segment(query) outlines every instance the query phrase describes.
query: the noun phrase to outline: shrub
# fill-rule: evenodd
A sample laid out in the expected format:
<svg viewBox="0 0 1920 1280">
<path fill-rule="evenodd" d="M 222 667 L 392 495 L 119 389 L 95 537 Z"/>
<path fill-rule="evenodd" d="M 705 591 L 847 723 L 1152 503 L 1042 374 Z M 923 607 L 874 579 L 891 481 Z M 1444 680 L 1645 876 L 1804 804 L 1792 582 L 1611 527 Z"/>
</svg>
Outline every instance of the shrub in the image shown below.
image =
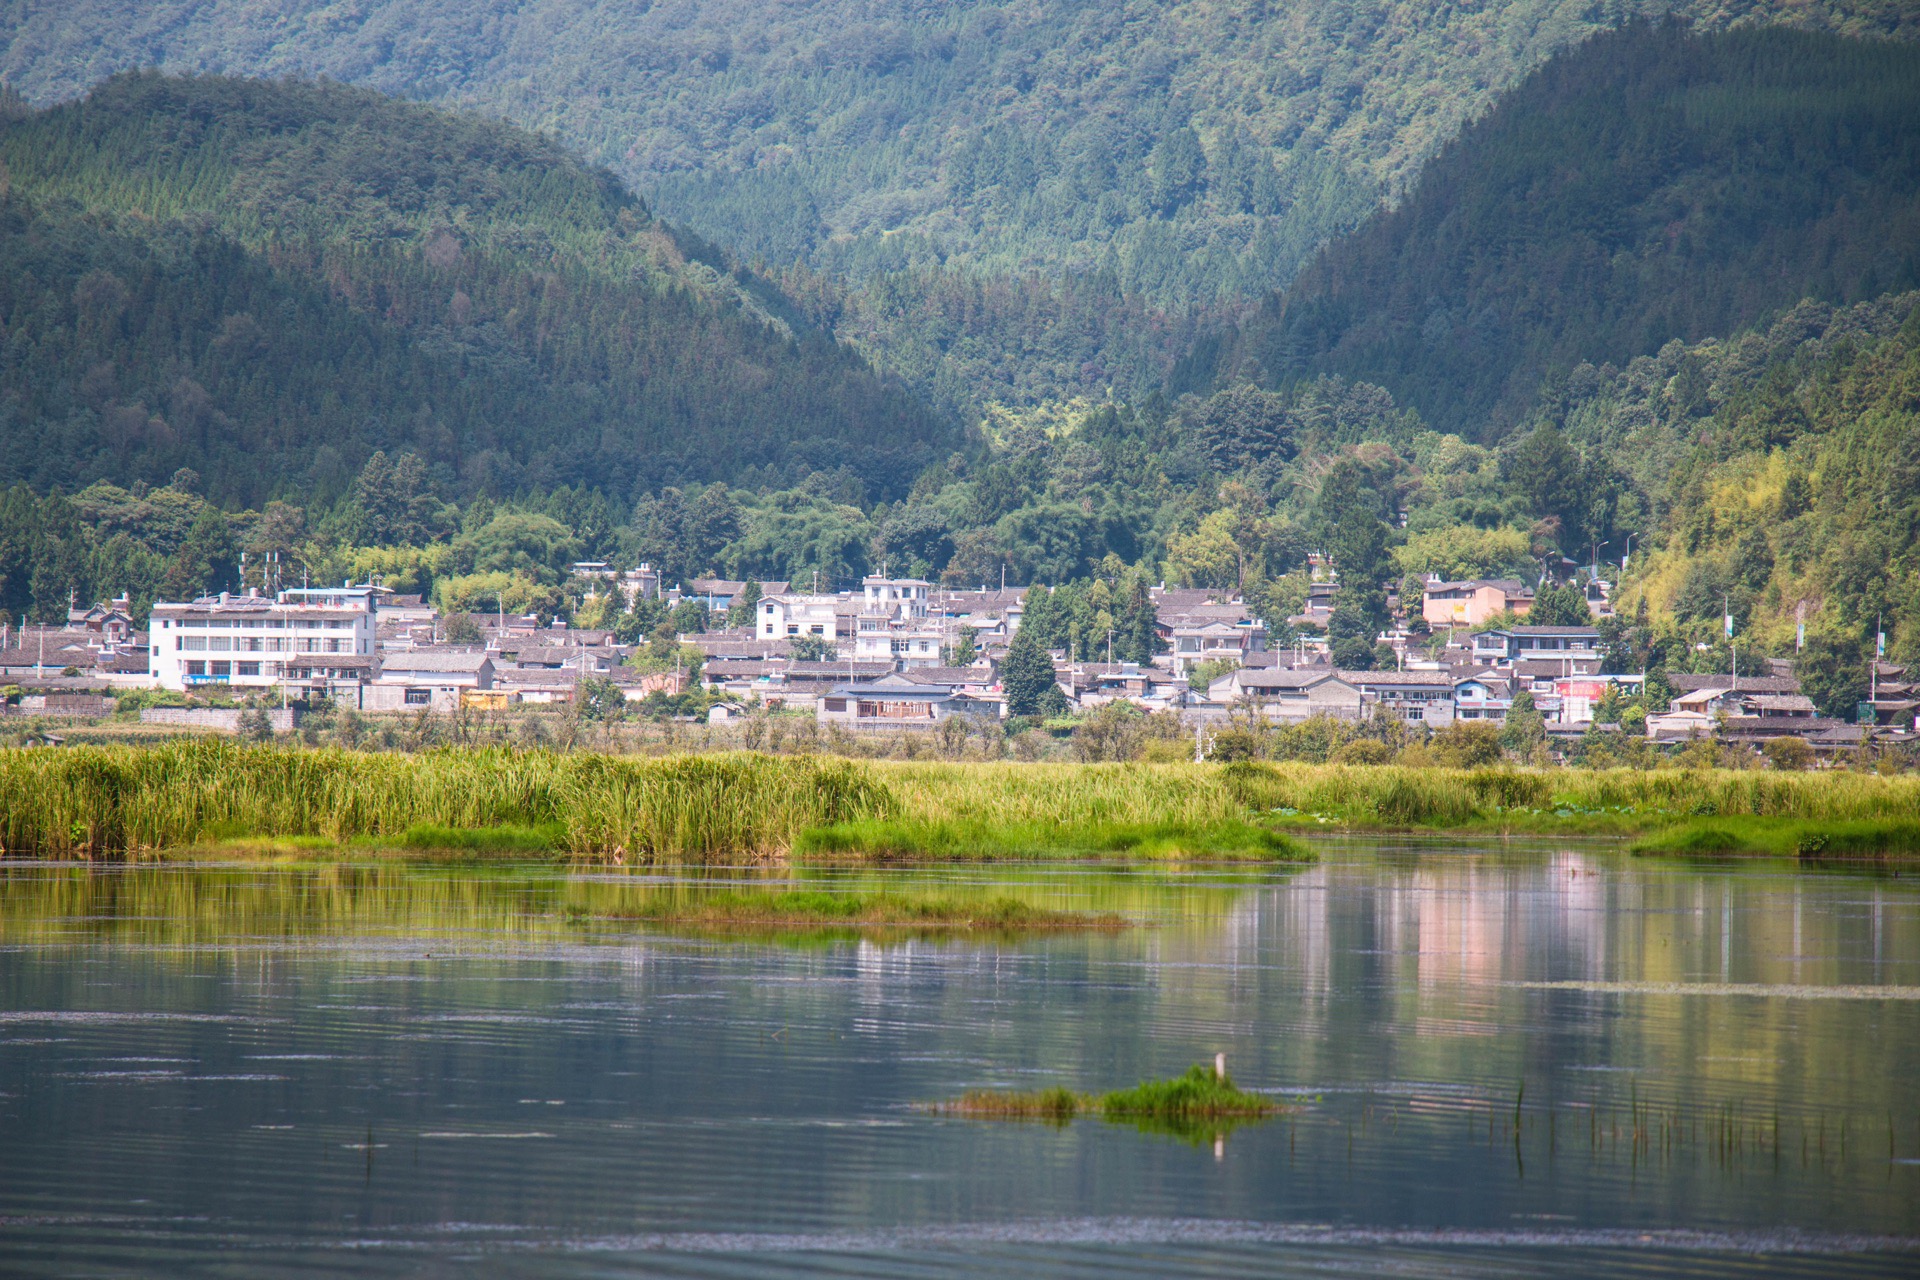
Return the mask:
<svg viewBox="0 0 1920 1280">
<path fill-rule="evenodd" d="M 1796 737 L 1783 737 L 1769 741 L 1764 748 L 1765 754 L 1775 769 L 1789 771 L 1804 771 L 1811 765 L 1814 755 L 1812 746 L 1803 739 Z"/>
<path fill-rule="evenodd" d="M 1493 765 L 1502 758 L 1499 725 L 1490 721 L 1456 721 L 1435 735 L 1433 746 L 1442 760 L 1454 767 L 1472 769 Z"/>
<path fill-rule="evenodd" d="M 1393 759 L 1394 752 L 1387 744 L 1373 739 L 1355 739 L 1336 749 L 1330 758 L 1330 763 L 1361 765 L 1385 765 Z"/>
</svg>

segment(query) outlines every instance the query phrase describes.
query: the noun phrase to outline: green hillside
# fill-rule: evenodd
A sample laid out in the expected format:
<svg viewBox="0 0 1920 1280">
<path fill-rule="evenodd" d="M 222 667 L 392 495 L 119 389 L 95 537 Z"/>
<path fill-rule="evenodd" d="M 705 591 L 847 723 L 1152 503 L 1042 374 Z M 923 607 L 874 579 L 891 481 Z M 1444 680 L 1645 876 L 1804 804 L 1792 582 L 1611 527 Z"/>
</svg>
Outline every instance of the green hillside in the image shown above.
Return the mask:
<svg viewBox="0 0 1920 1280">
<path fill-rule="evenodd" d="M 218 502 L 258 503 L 273 495 L 341 493 L 374 450 L 415 453 L 446 496 L 588 484 L 618 497 L 686 481 L 796 482 L 815 472 L 848 472 L 883 493 L 956 444 L 954 429 L 878 378 L 853 354 L 802 323 L 774 290 L 734 278 L 714 251 L 658 222 L 608 174 L 586 167 L 541 136 L 340 86 L 144 76 L 117 77 L 80 102 L 0 120 L 0 481 L 76 490 L 96 480 L 159 485 L 187 466 Z"/>
<path fill-rule="evenodd" d="M 1525 418 L 1545 376 L 1563 375 L 1581 360 L 1625 362 L 1668 343 L 1739 331 L 1805 298 L 1844 303 L 1920 285 L 1920 46 L 1773 29 L 1701 36 L 1676 28 L 1638 28 L 1595 39 L 1550 63 L 1470 127 L 1429 166 L 1405 202 L 1328 247 L 1217 359 L 1216 372 L 1277 382 L 1308 374 L 1338 373 L 1380 382 L 1437 426 L 1484 439 Z"/>
<path fill-rule="evenodd" d="M 1318 0 L 1225 5 L 1206 0 L 815 0 L 777 5 L 737 0 L 678 0 L 632 6 L 563 0 L 349 0 L 324 6 L 263 1 L 11 0 L 0 7 L 0 77 L 41 103 L 74 96 L 111 71 L 145 66 L 251 75 L 322 75 L 404 96 L 478 109 L 553 132 L 630 183 L 665 216 L 778 271 L 839 334 L 946 406 L 1019 405 L 1108 391 L 1133 399 L 1159 384 L 1198 326 L 1289 280 L 1318 247 L 1402 189 L 1447 139 L 1555 52 L 1635 18 L 1671 14 L 1712 27 L 1774 19 L 1859 34 L 1914 34 L 1920 19 L 1898 0 L 1506 0 L 1464 6 Z"/>
<path fill-rule="evenodd" d="M 1793 655 L 1797 620 L 1807 624 L 1809 672 L 1827 681 L 1815 692 L 1828 707 L 1849 715 L 1864 677 L 1866 647 L 1878 624 L 1888 633 L 1891 657 L 1920 661 L 1920 292 L 1838 308 L 1810 302 L 1794 307 L 1765 330 L 1668 348 L 1618 368 L 1580 364 L 1546 407 L 1561 422 L 1568 448 L 1599 464 L 1608 479 L 1584 487 L 1639 537 L 1627 574 L 1625 609 L 1661 623 L 1676 659 L 1696 644 L 1711 644 L 1702 669 L 1728 669 L 1721 610 L 1731 611 L 1743 654 Z M 1546 453 L 1521 440 L 1514 453 Z M 1573 508 L 1594 511 L 1591 499 Z"/>
</svg>

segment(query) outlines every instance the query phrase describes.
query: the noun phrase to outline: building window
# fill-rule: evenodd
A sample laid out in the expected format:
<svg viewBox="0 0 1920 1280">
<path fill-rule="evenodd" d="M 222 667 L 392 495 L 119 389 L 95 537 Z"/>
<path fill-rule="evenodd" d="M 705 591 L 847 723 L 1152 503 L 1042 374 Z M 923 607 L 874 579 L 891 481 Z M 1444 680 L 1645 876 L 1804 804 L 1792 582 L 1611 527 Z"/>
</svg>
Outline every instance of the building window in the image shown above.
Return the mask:
<svg viewBox="0 0 1920 1280">
<path fill-rule="evenodd" d="M 848 701 L 844 698 L 826 698 L 825 703 L 825 709 L 832 713 L 845 713 Z"/>
<path fill-rule="evenodd" d="M 431 698 L 431 689 L 407 689 L 404 695 L 405 704 L 411 706 L 422 706 L 430 704 Z"/>
<path fill-rule="evenodd" d="M 182 647 L 187 651 L 205 652 L 208 646 L 207 638 L 202 636 L 180 638 Z"/>
<path fill-rule="evenodd" d="M 260 676 L 260 662 L 240 662 L 236 664 L 236 676 Z"/>
<path fill-rule="evenodd" d="M 206 663 L 202 661 L 189 661 L 185 664 L 188 677 L 203 677 L 206 673 Z"/>
<path fill-rule="evenodd" d="M 210 675 L 217 679 L 228 677 L 231 673 L 231 663 L 227 661 L 212 661 L 210 665 Z"/>
</svg>

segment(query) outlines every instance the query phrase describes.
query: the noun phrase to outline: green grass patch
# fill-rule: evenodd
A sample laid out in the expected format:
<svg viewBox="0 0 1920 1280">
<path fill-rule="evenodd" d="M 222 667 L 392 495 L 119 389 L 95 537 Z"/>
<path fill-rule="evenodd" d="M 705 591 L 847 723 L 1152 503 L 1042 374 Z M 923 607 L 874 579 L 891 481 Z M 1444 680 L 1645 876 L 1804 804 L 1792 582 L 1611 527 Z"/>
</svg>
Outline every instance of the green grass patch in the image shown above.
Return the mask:
<svg viewBox="0 0 1920 1280">
<path fill-rule="evenodd" d="M 1110 1120 L 1154 1120 L 1171 1121 L 1261 1117 L 1275 1113 L 1280 1107 L 1269 1099 L 1237 1088 L 1229 1075 L 1215 1073 L 1211 1068 L 1197 1063 L 1182 1075 L 1168 1080 L 1144 1082 L 1131 1089 L 1106 1093 L 1097 1101 L 1101 1115 Z"/>
<path fill-rule="evenodd" d="M 191 859 L 204 857 L 246 859 L 311 858 L 337 855 L 342 851 L 339 842 L 324 836 L 300 835 L 278 836 L 246 835 L 216 835 L 195 845 L 177 850 L 168 851 L 168 855 Z"/>
<path fill-rule="evenodd" d="M 1920 857 L 1920 822 L 1906 821 L 1823 822 L 1787 819 L 1722 817 L 1691 819 L 1633 842 L 1631 851 L 1638 854 L 1691 855 L 1754 855 L 1807 858 L 1857 858 Z"/>
<path fill-rule="evenodd" d="M 812 929 L 903 929 L 927 931 L 1030 932 L 1034 931 L 1115 930 L 1129 927 L 1128 920 L 1116 914 L 1052 910 L 1004 895 L 978 899 L 895 894 L 804 890 L 750 890 L 706 893 L 683 899 L 660 898 L 633 910 L 595 915 L 582 910 L 572 913 L 574 919 L 613 919 L 709 928 L 794 931 Z"/>
<path fill-rule="evenodd" d="M 1115 857 L 1168 860 L 1216 860 L 1312 861 L 1315 855 L 1302 842 L 1274 830 L 1243 822 L 1132 824 L 1001 822 L 977 820 L 890 821 L 870 819 L 801 831 L 793 846 L 796 857 L 816 861 L 980 861 L 1057 858 Z"/>
<path fill-rule="evenodd" d="M 1062 1126 L 1081 1115 L 1096 1115 L 1110 1122 L 1130 1123 L 1144 1130 L 1197 1141 L 1223 1134 L 1233 1125 L 1267 1118 L 1286 1110 L 1272 1099 L 1237 1088 L 1229 1075 L 1218 1074 L 1209 1066 L 1196 1064 L 1183 1074 L 1166 1080 L 1144 1082 L 1132 1088 L 1095 1095 L 1056 1087 L 1034 1092 L 970 1091 L 959 1098 L 928 1108 L 939 1113 L 971 1118 L 1035 1120 Z"/>
</svg>

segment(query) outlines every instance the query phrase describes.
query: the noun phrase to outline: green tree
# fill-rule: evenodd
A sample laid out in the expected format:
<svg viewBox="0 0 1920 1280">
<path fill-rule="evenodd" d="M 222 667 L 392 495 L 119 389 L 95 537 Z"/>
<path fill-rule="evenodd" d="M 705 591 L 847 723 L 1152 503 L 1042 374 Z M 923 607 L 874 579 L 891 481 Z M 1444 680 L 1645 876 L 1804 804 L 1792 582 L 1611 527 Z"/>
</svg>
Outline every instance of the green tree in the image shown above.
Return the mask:
<svg viewBox="0 0 1920 1280">
<path fill-rule="evenodd" d="M 1152 603 L 1148 585 L 1144 576 L 1135 573 L 1128 588 L 1117 619 L 1114 640 L 1115 660 L 1147 664 L 1165 647 L 1158 632 L 1156 611 Z"/>
<path fill-rule="evenodd" d="M 827 662 L 837 660 L 837 651 L 833 641 L 823 636 L 803 635 L 789 639 L 789 654 L 794 661 L 805 662 Z"/>
<path fill-rule="evenodd" d="M 1192 421 L 1215 467 L 1227 474 L 1270 458 L 1287 459 L 1293 455 L 1292 424 L 1287 398 L 1277 393 L 1265 391 L 1243 381 L 1214 394 L 1192 411 Z"/>
<path fill-rule="evenodd" d="M 955 667 L 968 667 L 979 657 L 976 628 L 963 624 L 957 631 L 955 642 L 943 656 L 947 665 Z"/>
<path fill-rule="evenodd" d="M 1795 670 L 1804 694 L 1814 702 L 1821 715 L 1851 723 L 1855 720 L 1858 704 L 1867 697 L 1871 685 L 1867 670 L 1867 647 L 1859 638 L 1827 632 L 1809 635 L 1806 648 L 1796 661 Z"/>
<path fill-rule="evenodd" d="M 1499 738 L 1500 744 L 1507 751 L 1524 762 L 1530 760 L 1546 739 L 1544 716 L 1537 710 L 1531 691 L 1522 688 L 1515 695 L 1507 717 L 1500 727 Z"/>
<path fill-rule="evenodd" d="M 1566 627 L 1592 625 L 1594 620 L 1587 604 L 1584 589 L 1570 584 L 1562 586 L 1542 586 L 1536 593 L 1534 601 L 1525 618 L 1527 625 Z"/>
<path fill-rule="evenodd" d="M 727 615 L 727 625 L 732 628 L 751 628 L 755 625 L 756 607 L 763 597 L 762 585 L 757 581 L 747 580 L 739 595 L 730 608 Z"/>
<path fill-rule="evenodd" d="M 239 716 L 236 728 L 237 733 L 243 740 L 254 743 L 262 743 L 271 742 L 274 737 L 274 730 L 268 713 L 259 707 L 244 709 Z"/>
<path fill-rule="evenodd" d="M 428 488 L 425 462 L 410 451 L 390 460 L 384 451 L 375 450 L 361 470 L 350 497 L 352 514 L 347 522 L 351 537 L 358 543 L 376 545 L 422 545 L 445 530 L 441 504 Z"/>
<path fill-rule="evenodd" d="M 452 645 L 474 646 L 485 643 L 484 631 L 471 613 L 455 612 L 446 616 L 443 626 L 443 636 L 445 643 Z"/>
<path fill-rule="evenodd" d="M 558 583 L 566 567 L 578 556 L 579 547 L 570 530 L 549 516 L 521 511 L 509 511 L 496 515 L 487 525 L 473 533 L 463 535 L 453 543 L 455 562 L 463 573 L 518 573 L 545 584 Z"/>
<path fill-rule="evenodd" d="M 628 707 L 628 701 L 622 688 L 610 679 L 602 677 L 587 677 L 577 682 L 576 695 L 579 712 L 582 719 L 595 722 L 615 721 L 625 717 Z"/>
<path fill-rule="evenodd" d="M 180 549 L 168 565 L 161 587 L 168 599 L 189 600 L 199 595 L 234 589 L 238 586 L 238 566 L 239 548 L 226 518 L 217 508 L 208 506 L 201 513 Z"/>
<path fill-rule="evenodd" d="M 1539 426 L 1521 441 L 1508 457 L 1504 468 L 1507 479 L 1535 516 L 1557 518 L 1571 526 L 1583 503 L 1581 460 L 1562 430 L 1550 423 Z"/>
<path fill-rule="evenodd" d="M 1051 702 L 1059 696 L 1057 679 L 1052 660 L 1035 635 L 1023 626 L 1015 633 L 1000 673 L 1010 716 L 1029 717 L 1045 714 Z"/>
</svg>

